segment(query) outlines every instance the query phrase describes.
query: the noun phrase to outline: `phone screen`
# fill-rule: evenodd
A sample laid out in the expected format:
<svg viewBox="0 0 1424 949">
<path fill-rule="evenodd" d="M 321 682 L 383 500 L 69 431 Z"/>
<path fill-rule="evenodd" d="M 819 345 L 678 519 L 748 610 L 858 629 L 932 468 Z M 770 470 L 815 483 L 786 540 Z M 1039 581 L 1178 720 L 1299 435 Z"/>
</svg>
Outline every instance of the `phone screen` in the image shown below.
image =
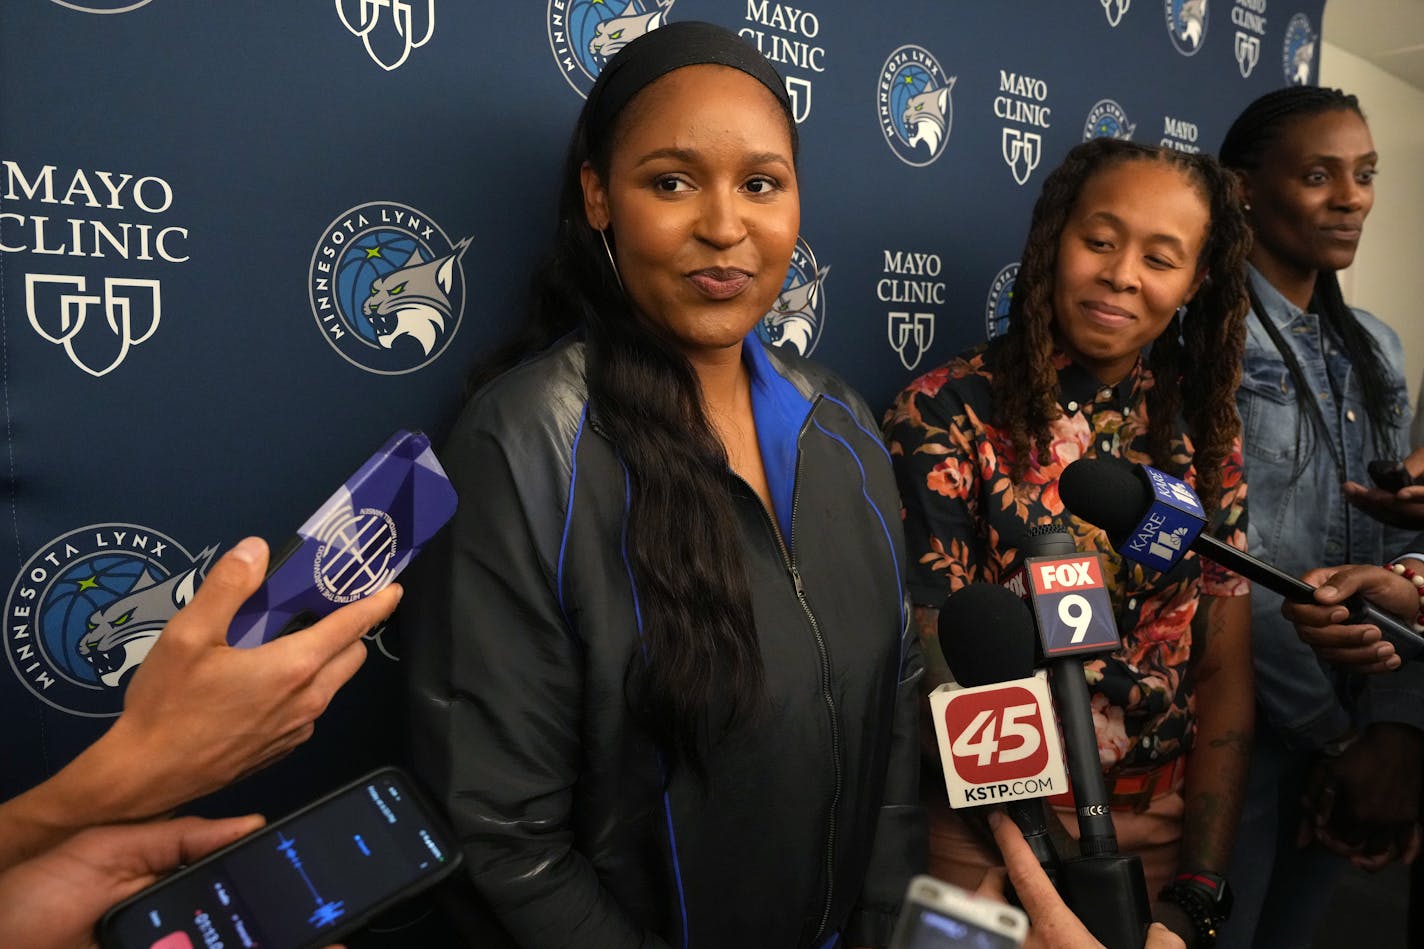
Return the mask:
<svg viewBox="0 0 1424 949">
<path fill-rule="evenodd" d="M 971 922 L 955 918 L 923 905 L 907 902 L 904 912 L 910 914 L 903 939 L 904 949 L 1018 949 L 1020 942 L 1012 937 L 987 930 Z"/>
<path fill-rule="evenodd" d="M 213 946 L 283 949 L 322 945 L 356 921 L 400 895 L 442 876 L 458 859 L 452 843 L 437 827 L 399 772 L 387 770 L 374 774 L 178 873 L 114 911 L 104 924 L 104 945 L 129 949 L 196 949 Z"/>
</svg>

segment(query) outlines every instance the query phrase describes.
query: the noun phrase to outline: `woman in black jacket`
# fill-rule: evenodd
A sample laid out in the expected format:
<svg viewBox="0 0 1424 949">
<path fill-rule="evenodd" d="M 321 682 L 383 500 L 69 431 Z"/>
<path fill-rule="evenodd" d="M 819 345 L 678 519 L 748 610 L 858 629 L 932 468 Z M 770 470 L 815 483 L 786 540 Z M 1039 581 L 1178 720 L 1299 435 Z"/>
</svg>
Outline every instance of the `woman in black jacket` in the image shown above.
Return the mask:
<svg viewBox="0 0 1424 949">
<path fill-rule="evenodd" d="M 719 26 L 676 22 L 633 40 L 604 67 L 579 119 L 565 168 L 556 243 L 536 279 L 533 310 L 524 332 L 484 374 L 441 456 L 463 498 L 439 570 L 413 597 L 416 766 L 449 808 L 483 904 L 520 946 L 883 946 L 906 881 L 924 862 L 916 779 L 917 643 L 906 634 L 899 504 L 887 456 L 861 399 L 830 373 L 760 341 L 754 329 L 781 295 L 799 225 L 795 125 L 782 81 L 756 50 Z"/>
</svg>

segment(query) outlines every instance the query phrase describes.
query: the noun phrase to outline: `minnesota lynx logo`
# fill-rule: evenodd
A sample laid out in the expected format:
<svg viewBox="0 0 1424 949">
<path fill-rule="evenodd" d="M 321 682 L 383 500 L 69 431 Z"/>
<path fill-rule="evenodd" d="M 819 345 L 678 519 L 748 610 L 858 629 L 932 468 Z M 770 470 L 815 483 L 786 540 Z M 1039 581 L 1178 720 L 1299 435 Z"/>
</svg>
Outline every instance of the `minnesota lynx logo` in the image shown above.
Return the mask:
<svg viewBox="0 0 1424 949">
<path fill-rule="evenodd" d="M 946 77 L 939 63 L 927 50 L 915 45 L 904 45 L 894 51 L 882 66 L 878 86 L 878 118 L 887 143 L 896 156 L 909 165 L 923 167 L 935 161 L 945 150 L 953 125 L 952 91 L 957 77 Z"/>
<path fill-rule="evenodd" d="M 313 314 L 329 344 L 349 362 L 379 374 L 401 374 L 421 368 L 438 358 L 457 331 L 464 308 L 466 286 L 460 261 L 470 243 L 470 237 L 453 244 L 436 223 L 415 208 L 390 202 L 377 202 L 354 207 L 332 222 L 313 254 L 309 272 L 309 290 Z"/>
<path fill-rule="evenodd" d="M 1125 112 L 1118 103 L 1110 99 L 1104 99 L 1096 103 L 1090 112 L 1085 123 L 1083 139 L 1087 141 L 1093 138 L 1102 137 L 1130 140 L 1136 128 L 1135 124 L 1128 121 Z"/>
<path fill-rule="evenodd" d="M 1014 284 L 1020 267 L 1020 262 L 1013 262 L 1000 270 L 993 280 L 986 302 L 985 318 L 986 338 L 990 339 L 1004 335 L 1007 331 Z"/>
<path fill-rule="evenodd" d="M 117 14 L 129 12 L 147 5 L 152 0 L 106 0 L 88 0 L 84 3 L 77 0 L 51 0 L 58 5 L 81 12 L 100 14 Z"/>
<path fill-rule="evenodd" d="M 553 56 L 564 77 L 579 95 L 586 97 L 603 65 L 624 46 L 636 38 L 664 24 L 676 0 L 566 0 L 549 0 L 547 10 L 547 31 Z"/>
<path fill-rule="evenodd" d="M 25 274 L 25 306 L 30 325 L 42 338 L 63 348 L 73 364 L 94 377 L 102 377 L 119 366 L 132 348 L 148 340 L 157 331 L 161 317 L 161 288 L 158 279 L 108 277 L 94 280 L 91 294 L 91 280 L 81 275 L 29 274 Z"/>
<path fill-rule="evenodd" d="M 798 238 L 781 294 L 768 312 L 757 325 L 756 332 L 761 339 L 769 344 L 793 349 L 803 356 L 810 356 L 819 340 L 824 323 L 825 305 L 824 281 L 830 268 L 819 266 L 809 245 L 803 239 Z"/>
<path fill-rule="evenodd" d="M 431 39 L 435 26 L 435 0 L 413 0 L 335 0 L 335 8 L 341 22 L 349 32 L 361 40 L 370 58 L 385 71 L 392 71 L 404 64 L 413 50 L 423 47 Z M 348 15 L 348 4 L 357 15 L 354 19 Z M 389 25 L 385 24 L 383 13 L 389 11 Z"/>
<path fill-rule="evenodd" d="M 1102 6 L 1108 22 L 1111 27 L 1116 28 L 1130 7 L 1131 0 L 1099 0 Z"/>
<path fill-rule="evenodd" d="M 10 589 L 5 605 L 5 651 L 14 674 L 40 699 L 55 708 L 87 717 L 111 717 L 121 712 L 124 688 L 174 614 L 191 600 L 217 548 L 208 546 L 194 556 L 168 536 L 138 525 L 109 522 L 77 529 L 50 542 L 25 562 Z"/>
<path fill-rule="evenodd" d="M 1283 45 L 1282 67 L 1286 81 L 1293 85 L 1307 85 L 1310 80 L 1310 73 L 1316 50 L 1317 38 L 1306 15 L 1302 13 L 1295 13 L 1288 22 Z"/>
<path fill-rule="evenodd" d="M 1165 9 L 1167 28 L 1173 44 L 1179 53 L 1185 56 L 1191 56 L 1200 50 L 1207 28 L 1207 0 L 1166 0 Z"/>
</svg>

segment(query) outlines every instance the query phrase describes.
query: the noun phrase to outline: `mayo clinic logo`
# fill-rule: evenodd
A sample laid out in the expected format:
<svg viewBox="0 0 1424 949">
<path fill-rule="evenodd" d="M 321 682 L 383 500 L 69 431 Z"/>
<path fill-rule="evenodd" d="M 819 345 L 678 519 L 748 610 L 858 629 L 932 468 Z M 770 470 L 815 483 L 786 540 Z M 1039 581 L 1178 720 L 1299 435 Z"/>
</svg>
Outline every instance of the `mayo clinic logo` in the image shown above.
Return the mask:
<svg viewBox="0 0 1424 949">
<path fill-rule="evenodd" d="M 102 0 L 89 0 L 89 2 L 78 2 L 78 0 L 50 0 L 58 5 L 75 11 L 96 14 L 117 14 L 130 12 L 148 4 L 152 0 L 110 0 L 106 2 Z"/>
<path fill-rule="evenodd" d="M 794 68 L 817 73 L 824 73 L 825 48 L 819 45 L 820 19 L 814 12 L 764 0 L 747 0 L 744 20 L 751 25 L 738 30 L 738 35 L 756 47 L 770 62 L 777 64 L 782 74 L 795 121 L 799 124 L 809 119 L 811 108 L 812 84 L 811 79 L 789 74 L 789 69 Z"/>
<path fill-rule="evenodd" d="M 1043 131 L 1051 128 L 1052 108 L 1048 103 L 1049 87 L 1045 81 L 1031 76 L 1000 68 L 998 93 L 993 100 L 993 113 L 997 118 L 1013 124 L 1005 125 L 1001 131 L 1001 155 L 1018 185 L 1024 186 L 1041 162 L 1043 151 Z"/>
<path fill-rule="evenodd" d="M 878 82 L 877 114 L 886 142 L 900 160 L 911 166 L 924 167 L 936 161 L 944 151 L 951 133 L 953 121 L 952 91 L 957 77 L 946 77 L 938 61 L 924 48 L 914 45 L 904 45 L 895 50 L 883 65 Z"/>
<path fill-rule="evenodd" d="M 1114 28 L 1118 26 L 1131 5 L 1131 0 L 1100 0 L 1109 25 Z"/>
<path fill-rule="evenodd" d="M 1165 5 L 1166 25 L 1174 47 L 1183 56 L 1194 56 L 1200 49 L 1204 40 L 1208 23 L 1207 0 L 1166 0 Z"/>
<path fill-rule="evenodd" d="M 994 278 L 986 300 L 985 319 L 986 339 L 993 339 L 1006 333 L 1008 328 L 1009 314 L 1015 281 L 1019 271 L 1020 263 L 1014 262 L 1002 268 Z"/>
<path fill-rule="evenodd" d="M 207 547 L 194 556 L 169 536 L 136 524 L 108 523 L 78 528 L 47 543 L 22 566 L 5 601 L 5 651 L 11 670 L 35 696 L 56 709 L 87 717 L 113 717 L 122 710 L 124 689 L 170 619 L 189 602 L 205 574 L 216 547 Z"/>
<path fill-rule="evenodd" d="M 367 507 L 357 512 L 347 503 L 332 511 L 312 534 L 320 543 L 313 562 L 314 587 L 329 601 L 342 604 L 350 603 L 387 585 L 393 577 L 397 542 L 396 524 L 387 512 Z"/>
<path fill-rule="evenodd" d="M 337 14 L 344 28 L 361 40 L 370 58 L 385 71 L 392 71 L 404 64 L 413 50 L 423 47 L 431 39 L 435 26 L 435 0 L 349 0 L 334 0 Z M 348 5 L 356 15 L 354 19 L 348 15 Z M 389 26 L 382 12 L 389 11 Z"/>
<path fill-rule="evenodd" d="M 1103 99 L 1095 104 L 1088 115 L 1084 128 L 1083 141 L 1101 137 L 1130 140 L 1136 128 L 1135 124 L 1128 121 L 1125 111 L 1115 100 Z"/>
<path fill-rule="evenodd" d="M 913 308 L 887 310 L 887 334 L 889 345 L 896 353 L 906 371 L 914 371 L 934 341 L 937 310 L 947 303 L 946 283 L 942 279 L 942 259 L 939 254 L 887 249 L 883 251 L 883 274 L 876 287 L 877 299 L 884 303 Z"/>
<path fill-rule="evenodd" d="M 804 356 L 809 356 L 819 341 L 825 321 L 825 298 L 824 282 L 830 268 L 818 264 L 810 247 L 803 239 L 798 237 L 781 293 L 756 328 L 757 335 L 767 344 L 792 349 Z"/>
<path fill-rule="evenodd" d="M 665 24 L 674 0 L 571 0 L 547 0 L 546 25 L 551 51 L 564 78 L 580 96 L 587 96 L 603 65 L 628 42 Z"/>
<path fill-rule="evenodd" d="M 1285 80 L 1292 85 L 1305 85 L 1309 83 L 1311 66 L 1313 62 L 1318 38 L 1312 29 L 1308 17 L 1303 13 L 1297 13 L 1290 18 L 1287 26 L 1283 45 L 1282 64 Z"/>
<path fill-rule="evenodd" d="M 1232 23 L 1237 27 L 1234 37 L 1234 53 L 1242 79 L 1249 78 L 1260 59 L 1261 40 L 1265 36 L 1267 23 L 1266 13 L 1268 0 L 1235 0 L 1231 13 Z"/>
<path fill-rule="evenodd" d="M 471 240 L 467 237 L 454 244 L 431 218 L 413 207 L 391 202 L 374 202 L 351 208 L 331 223 L 313 253 L 309 271 L 309 296 L 314 317 L 328 343 L 347 361 L 373 373 L 392 375 L 415 371 L 438 358 L 458 330 L 465 303 L 465 280 L 460 261 Z"/>
<path fill-rule="evenodd" d="M 134 348 L 151 339 L 161 326 L 162 307 L 161 267 L 188 262 L 188 229 L 168 223 L 175 196 L 173 186 L 162 177 L 45 164 L 36 168 L 5 159 L 0 196 L 0 249 L 24 275 L 24 306 L 29 325 L 42 340 L 60 348 L 75 367 L 98 379 L 116 370 Z"/>
</svg>

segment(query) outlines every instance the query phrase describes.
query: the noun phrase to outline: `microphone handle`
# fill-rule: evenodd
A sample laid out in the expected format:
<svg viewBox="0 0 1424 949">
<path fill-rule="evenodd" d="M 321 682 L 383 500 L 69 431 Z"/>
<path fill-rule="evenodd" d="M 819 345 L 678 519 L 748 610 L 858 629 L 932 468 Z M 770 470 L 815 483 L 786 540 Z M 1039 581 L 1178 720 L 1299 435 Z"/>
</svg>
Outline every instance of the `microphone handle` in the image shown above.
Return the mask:
<svg viewBox="0 0 1424 949">
<path fill-rule="evenodd" d="M 1295 603 L 1315 604 L 1315 587 L 1203 532 L 1191 544 L 1191 549 Z M 1348 623 L 1376 625 L 1384 638 L 1391 643 L 1403 660 L 1414 659 L 1424 652 L 1424 638 L 1394 617 L 1386 613 L 1357 594 L 1344 602 L 1351 611 Z"/>
<path fill-rule="evenodd" d="M 1079 848 L 1083 855 L 1117 854 L 1117 840 L 1107 800 L 1107 794 L 1091 712 L 1091 701 L 1081 660 L 1065 657 L 1049 661 L 1051 684 L 1065 738 L 1065 750 L 1080 831 Z"/>
<path fill-rule="evenodd" d="M 1050 834 L 1046 808 L 1042 799 L 1025 799 L 1008 802 L 1005 806 L 1006 812 L 1019 828 L 1041 866 L 1057 889 L 1059 882 L 1061 860 Z"/>
</svg>

